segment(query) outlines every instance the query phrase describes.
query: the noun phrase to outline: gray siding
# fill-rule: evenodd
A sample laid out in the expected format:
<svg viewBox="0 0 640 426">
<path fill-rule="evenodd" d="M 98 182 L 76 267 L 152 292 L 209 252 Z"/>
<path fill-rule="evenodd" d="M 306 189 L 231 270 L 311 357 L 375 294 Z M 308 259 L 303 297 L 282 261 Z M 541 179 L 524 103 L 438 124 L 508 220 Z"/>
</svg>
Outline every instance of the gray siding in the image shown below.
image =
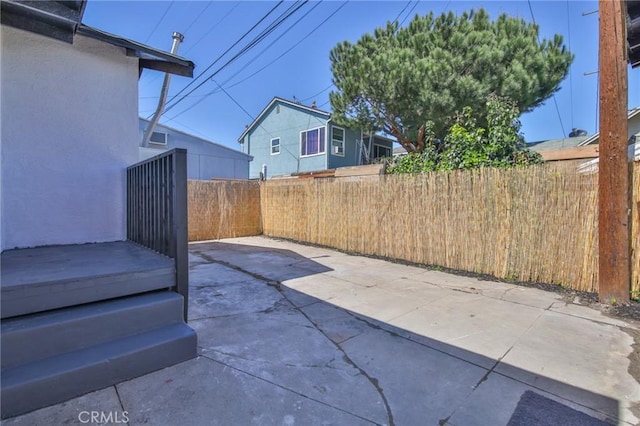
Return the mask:
<svg viewBox="0 0 640 426">
<path fill-rule="evenodd" d="M 148 148 L 141 148 L 141 156 L 147 158 L 173 148 L 183 148 L 187 150 L 187 174 L 189 179 L 208 180 L 214 178 L 239 179 L 249 179 L 249 166 L 251 159 L 249 155 L 188 134 L 172 128 L 158 124 L 153 131 L 167 134 L 167 146 L 150 143 Z M 139 119 L 140 140 L 142 140 L 142 135 L 148 124 L 147 120 Z"/>
</svg>

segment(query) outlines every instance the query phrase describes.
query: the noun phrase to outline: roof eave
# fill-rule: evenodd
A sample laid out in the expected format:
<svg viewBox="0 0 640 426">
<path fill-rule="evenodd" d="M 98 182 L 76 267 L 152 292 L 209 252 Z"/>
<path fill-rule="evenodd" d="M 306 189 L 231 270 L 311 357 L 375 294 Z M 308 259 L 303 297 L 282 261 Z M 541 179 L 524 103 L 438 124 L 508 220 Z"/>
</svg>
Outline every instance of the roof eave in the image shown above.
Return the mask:
<svg viewBox="0 0 640 426">
<path fill-rule="evenodd" d="M 76 33 L 114 45 L 125 48 L 128 56 L 139 58 L 139 63 L 141 67 L 187 77 L 193 77 L 193 72 L 196 65 L 191 61 L 176 55 L 145 45 L 81 24 Z"/>
<path fill-rule="evenodd" d="M 86 0 L 66 1 L 35 1 L 13 0 L 2 0 L 0 4 L 2 24 L 66 42 L 71 44 L 75 33 L 81 22 L 86 6 Z"/>
</svg>

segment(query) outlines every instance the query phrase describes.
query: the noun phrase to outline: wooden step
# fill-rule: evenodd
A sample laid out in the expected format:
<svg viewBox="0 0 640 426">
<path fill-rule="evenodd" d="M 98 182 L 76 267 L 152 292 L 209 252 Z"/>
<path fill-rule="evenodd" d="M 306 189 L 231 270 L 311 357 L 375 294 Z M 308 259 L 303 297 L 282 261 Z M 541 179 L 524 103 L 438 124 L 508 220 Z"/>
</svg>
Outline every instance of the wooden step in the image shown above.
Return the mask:
<svg viewBox="0 0 640 426">
<path fill-rule="evenodd" d="M 56 246 L 4 251 L 1 256 L 2 268 L 0 272 L 1 293 L 0 312 L 2 318 L 6 318 L 40 312 L 156 290 L 170 288 L 175 285 L 175 265 L 174 260 L 131 242 L 122 241 L 106 243 Z"/>
</svg>

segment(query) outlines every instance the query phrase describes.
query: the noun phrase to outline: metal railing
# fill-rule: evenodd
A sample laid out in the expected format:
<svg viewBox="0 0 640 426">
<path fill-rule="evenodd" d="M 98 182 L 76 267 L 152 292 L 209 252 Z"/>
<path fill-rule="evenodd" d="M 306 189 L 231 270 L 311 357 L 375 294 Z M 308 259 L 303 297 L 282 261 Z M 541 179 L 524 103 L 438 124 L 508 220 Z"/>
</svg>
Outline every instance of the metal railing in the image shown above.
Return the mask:
<svg viewBox="0 0 640 426">
<path fill-rule="evenodd" d="M 188 305 L 188 236 L 187 213 L 187 150 L 176 148 L 127 168 L 127 235 L 128 239 L 174 259 L 176 271 L 175 290 L 184 297 L 184 320 L 187 321 Z"/>
</svg>

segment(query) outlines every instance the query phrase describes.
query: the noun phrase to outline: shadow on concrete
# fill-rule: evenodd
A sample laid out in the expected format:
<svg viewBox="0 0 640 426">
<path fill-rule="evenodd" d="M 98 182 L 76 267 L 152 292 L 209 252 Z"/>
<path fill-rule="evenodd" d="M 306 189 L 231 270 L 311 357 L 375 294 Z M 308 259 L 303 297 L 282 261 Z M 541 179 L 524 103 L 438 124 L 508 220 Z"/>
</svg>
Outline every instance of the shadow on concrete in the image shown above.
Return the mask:
<svg viewBox="0 0 640 426">
<path fill-rule="evenodd" d="M 191 274 L 190 322 L 198 333 L 201 355 L 237 370 L 352 416 L 354 420 L 384 424 L 483 425 L 598 425 L 617 424 L 620 414 L 617 400 L 504 363 L 499 359 L 495 359 L 422 335 L 417 334 L 333 304 L 287 286 L 287 281 L 332 271 L 330 268 L 291 250 L 222 242 L 190 244 Z M 599 366 L 594 365 L 591 374 L 599 374 Z"/>
</svg>

